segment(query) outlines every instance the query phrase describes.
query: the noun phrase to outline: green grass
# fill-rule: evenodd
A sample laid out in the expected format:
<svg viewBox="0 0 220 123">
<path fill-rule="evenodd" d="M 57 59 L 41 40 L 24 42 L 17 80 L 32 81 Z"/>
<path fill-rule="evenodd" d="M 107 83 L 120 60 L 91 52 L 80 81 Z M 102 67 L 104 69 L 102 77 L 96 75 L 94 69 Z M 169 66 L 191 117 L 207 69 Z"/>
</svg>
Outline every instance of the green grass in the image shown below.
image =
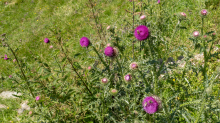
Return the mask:
<svg viewBox="0 0 220 123">
<path fill-rule="evenodd" d="M 90 53 L 91 57 L 95 56 L 93 51 L 86 50 L 79 45 L 79 41 L 81 37 L 86 36 L 101 50 L 106 43 L 113 43 L 109 38 L 110 34 L 105 31 L 108 25 L 113 25 L 117 26 L 117 35 L 124 37 L 120 43 L 127 49 L 126 54 L 132 59 L 128 54 L 132 54 L 132 42 L 135 37 L 128 38 L 121 31 L 128 26 L 128 32 L 133 33 L 132 26 L 132 14 L 127 11 L 132 12 L 132 3 L 127 0 L 113 0 L 102 2 L 96 2 L 95 7 L 97 11 L 95 14 L 99 16 L 99 22 L 102 24 L 103 32 L 106 38 L 99 39 L 94 18 L 92 14 L 91 9 L 87 6 L 88 2 L 87 0 L 18 0 L 0 0 L 0 34 L 6 33 L 7 37 L 7 41 L 16 52 L 17 56 L 33 71 L 37 71 L 38 66 L 40 65 L 35 58 L 44 62 L 47 62 L 50 66 L 54 66 L 56 63 L 53 56 L 61 51 L 55 49 L 59 47 L 56 43 L 56 37 L 51 30 L 58 32 L 62 38 L 63 44 L 68 49 L 70 57 L 84 68 L 86 68 L 93 65 L 96 59 L 86 58 L 83 55 Z M 181 45 L 187 48 L 188 51 L 193 51 L 190 39 L 189 38 L 195 30 L 201 30 L 201 18 L 199 14 L 201 9 L 206 8 L 209 12 L 208 16 L 205 20 L 204 32 L 215 31 L 218 35 L 220 32 L 220 27 L 219 23 L 220 17 L 220 7 L 211 8 L 201 0 L 188 0 L 168 1 L 162 2 L 162 9 L 159 13 L 159 8 L 155 1 L 149 0 L 145 2 L 147 5 L 143 12 L 143 13 L 147 15 L 147 21 L 152 25 L 157 22 L 158 16 L 162 17 L 161 21 L 163 34 L 163 40 L 171 42 L 170 52 L 167 54 L 168 50 L 161 53 L 161 58 L 166 58 L 171 55 L 175 59 L 184 52 L 177 50 Z M 0 80 L 1 84 L 0 92 L 7 90 L 21 91 L 15 87 L 19 84 L 8 78 L 9 74 L 18 79 L 19 68 L 13 62 L 14 57 L 6 47 L 0 47 L 0 56 L 7 54 L 10 60 L 0 59 L 0 77 L 5 79 Z M 10 109 L 4 110 L 0 114 L 0 121 L 14 121 L 17 114 L 15 110 L 19 107 L 20 102 L 15 100 L 4 100 L 0 98 L 0 104 L 6 104 Z M 187 20 L 182 23 L 182 26 L 186 27 L 186 30 L 178 30 L 173 39 L 171 38 L 178 20 L 178 18 L 174 15 L 179 12 L 185 12 L 187 15 Z M 137 14 L 141 11 L 141 7 L 136 2 L 136 18 L 135 22 L 136 24 L 139 16 Z M 48 38 L 52 41 L 49 45 L 43 42 L 44 38 Z M 135 51 L 139 51 L 139 44 L 135 43 Z M 153 26 L 149 28 L 153 30 L 158 30 L 158 27 Z M 153 31 L 152 36 L 157 36 L 158 32 Z M 54 49 L 49 49 L 50 45 L 54 45 Z M 30 76 L 31 78 L 33 73 L 24 73 Z M 139 57 L 139 53 L 135 52 L 136 57 Z M 195 81 L 195 77 L 190 81 Z M 24 84 L 23 80 L 21 83 Z M 7 1 L 7 6 L 5 3 Z"/>
</svg>

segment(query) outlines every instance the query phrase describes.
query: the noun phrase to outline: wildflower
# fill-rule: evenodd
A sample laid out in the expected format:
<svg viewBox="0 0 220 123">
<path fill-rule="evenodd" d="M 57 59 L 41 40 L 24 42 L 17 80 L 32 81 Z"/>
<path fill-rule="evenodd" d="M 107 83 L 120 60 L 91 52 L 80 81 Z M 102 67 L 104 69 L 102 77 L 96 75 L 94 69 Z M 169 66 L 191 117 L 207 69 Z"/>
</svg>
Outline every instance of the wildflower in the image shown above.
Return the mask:
<svg viewBox="0 0 220 123">
<path fill-rule="evenodd" d="M 201 15 L 206 16 L 208 12 L 206 11 L 208 10 L 204 9 L 202 10 L 201 11 Z"/>
<path fill-rule="evenodd" d="M 142 15 L 140 18 L 141 21 L 142 19 L 142 21 L 146 20 L 146 15 Z"/>
<path fill-rule="evenodd" d="M 9 109 L 9 107 L 6 108 Z"/>
<path fill-rule="evenodd" d="M 105 29 L 110 30 L 111 28 L 111 26 L 109 26 Z"/>
<path fill-rule="evenodd" d="M 160 1 L 161 0 L 158 0 L 157 4 L 158 3 L 159 5 Z"/>
<path fill-rule="evenodd" d="M 14 59 L 13 62 L 16 62 L 16 59 Z"/>
<path fill-rule="evenodd" d="M 124 76 L 125 81 L 131 81 L 131 76 L 132 75 L 128 74 Z"/>
<path fill-rule="evenodd" d="M 45 38 L 44 41 L 45 43 L 49 43 L 51 41 L 47 38 Z"/>
<path fill-rule="evenodd" d="M 186 17 L 186 14 L 183 12 L 179 13 L 182 15 L 180 16 Z"/>
<path fill-rule="evenodd" d="M 52 45 L 48 48 L 52 49 L 54 47 Z"/>
<path fill-rule="evenodd" d="M 88 47 L 90 43 L 89 39 L 86 37 L 82 37 L 80 40 L 80 45 L 83 47 Z"/>
<path fill-rule="evenodd" d="M 29 111 L 29 115 L 30 115 L 34 112 L 31 111 Z"/>
<path fill-rule="evenodd" d="M 142 25 L 141 25 L 137 27 L 134 32 L 134 36 L 140 41 L 147 39 L 149 35 L 149 30 L 146 26 Z"/>
<path fill-rule="evenodd" d="M 162 108 L 161 102 L 162 103 L 160 99 L 158 98 L 160 97 L 154 96 L 149 96 L 145 98 L 142 103 L 143 108 L 147 113 L 152 114 L 158 111 L 159 108 Z"/>
<path fill-rule="evenodd" d="M 107 84 L 108 82 L 107 78 L 103 78 L 102 80 L 101 78 L 101 82 L 104 84 Z"/>
<path fill-rule="evenodd" d="M 118 91 L 116 89 L 112 89 L 111 88 L 110 93 L 115 96 L 116 94 L 117 96 Z"/>
<path fill-rule="evenodd" d="M 12 75 L 9 75 L 9 78 L 12 78 Z"/>
<path fill-rule="evenodd" d="M 91 66 L 90 67 L 89 65 L 88 70 L 91 70 Z"/>
<path fill-rule="evenodd" d="M 112 45 L 109 43 L 108 42 L 107 47 Z"/>
<path fill-rule="evenodd" d="M 37 96 L 36 99 L 36 101 L 39 101 L 40 100 L 40 96 Z"/>
<path fill-rule="evenodd" d="M 106 56 L 112 57 L 117 56 L 118 52 L 118 50 L 117 49 L 110 46 L 108 46 L 106 47 L 104 52 Z"/>
<path fill-rule="evenodd" d="M 198 37 L 199 36 L 199 32 L 198 31 L 194 31 L 193 34 L 194 37 Z"/>
<path fill-rule="evenodd" d="M 135 62 L 134 62 L 130 64 L 130 69 L 137 69 L 138 68 L 138 64 Z"/>
<path fill-rule="evenodd" d="M 7 56 L 6 54 L 4 59 L 7 60 L 9 59 Z"/>
</svg>

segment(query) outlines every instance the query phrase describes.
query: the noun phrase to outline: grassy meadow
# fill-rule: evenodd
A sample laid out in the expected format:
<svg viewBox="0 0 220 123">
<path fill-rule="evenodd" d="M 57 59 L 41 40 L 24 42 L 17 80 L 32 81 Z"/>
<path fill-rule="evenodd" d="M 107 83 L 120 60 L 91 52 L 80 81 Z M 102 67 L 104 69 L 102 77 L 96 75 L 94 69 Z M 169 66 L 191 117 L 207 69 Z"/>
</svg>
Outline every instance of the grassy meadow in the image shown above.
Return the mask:
<svg viewBox="0 0 220 123">
<path fill-rule="evenodd" d="M 159 4 L 157 0 L 60 0 L 0 0 L 0 32 L 1 36 L 0 47 L 0 93 L 4 91 L 15 91 L 23 94 L 15 99 L 4 99 L 0 97 L 0 104 L 6 105 L 7 109 L 0 109 L 0 123 L 13 122 L 62 122 L 97 123 L 102 122 L 129 123 L 143 123 L 148 122 L 167 123 L 176 122 L 185 123 L 197 122 L 215 123 L 220 122 L 220 93 L 219 89 L 220 85 L 220 44 L 219 40 L 220 36 L 220 2 L 216 0 L 161 0 Z M 143 104 L 143 99 L 150 96 L 155 96 L 159 98 L 158 105 L 161 105 L 155 113 L 151 114 L 144 109 L 148 104 Z M 149 30 L 149 37 L 143 41 L 138 41 L 134 35 L 135 28 L 140 25 L 145 25 Z M 22 114 L 17 113 L 21 103 L 27 99 L 31 110 L 24 110 Z M 107 45 L 117 49 L 115 57 L 108 57 L 105 52 Z M 83 37 L 87 37 L 90 41 L 90 47 L 82 47 L 79 40 Z M 134 61 L 139 65 L 137 69 L 129 68 Z M 207 15 L 201 15 L 202 8 L 208 11 Z M 127 81 L 124 77 L 126 75 L 131 75 L 131 80 Z M 145 20 L 140 19 L 140 15 L 147 15 Z M 199 36 L 194 35 L 195 30 L 199 32 Z M 45 38 L 50 39 L 49 43 L 44 42 Z M 108 82 L 104 83 L 102 78 L 107 78 Z M 185 12 L 186 16 L 181 15 L 181 12 Z M 5 54 L 9 58 L 6 61 Z M 35 99 L 38 95 L 40 99 Z M 116 93 L 111 91 L 115 89 Z M 110 25 L 110 29 L 106 28 Z"/>
</svg>

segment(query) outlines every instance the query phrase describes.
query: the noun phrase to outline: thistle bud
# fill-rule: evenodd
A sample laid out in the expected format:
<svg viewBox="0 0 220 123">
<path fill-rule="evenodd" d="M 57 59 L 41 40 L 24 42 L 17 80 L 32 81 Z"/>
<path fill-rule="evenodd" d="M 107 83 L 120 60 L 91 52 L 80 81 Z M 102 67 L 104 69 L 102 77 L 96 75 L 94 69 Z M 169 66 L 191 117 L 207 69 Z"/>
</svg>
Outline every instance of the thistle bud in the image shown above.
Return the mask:
<svg viewBox="0 0 220 123">
<path fill-rule="evenodd" d="M 133 70 L 138 68 L 138 64 L 135 62 L 134 62 L 130 64 L 130 69 L 134 69 Z"/>
<path fill-rule="evenodd" d="M 107 84 L 108 82 L 107 78 L 104 78 L 100 81 L 104 84 Z"/>
<path fill-rule="evenodd" d="M 193 34 L 194 37 L 198 37 L 199 36 L 199 32 L 198 31 L 194 31 Z"/>
<path fill-rule="evenodd" d="M 206 16 L 208 12 L 206 11 L 208 10 L 205 9 L 201 10 L 201 14 L 202 16 Z"/>
<path fill-rule="evenodd" d="M 142 15 L 141 17 L 140 15 L 140 20 L 143 21 L 147 20 L 146 19 L 146 15 Z"/>
<path fill-rule="evenodd" d="M 110 92 L 113 96 L 117 95 L 118 92 L 119 91 L 115 89 L 111 89 Z"/>
<path fill-rule="evenodd" d="M 124 80 L 128 82 L 128 81 L 132 81 L 130 80 L 132 79 L 130 74 L 128 74 L 124 76 Z"/>
</svg>

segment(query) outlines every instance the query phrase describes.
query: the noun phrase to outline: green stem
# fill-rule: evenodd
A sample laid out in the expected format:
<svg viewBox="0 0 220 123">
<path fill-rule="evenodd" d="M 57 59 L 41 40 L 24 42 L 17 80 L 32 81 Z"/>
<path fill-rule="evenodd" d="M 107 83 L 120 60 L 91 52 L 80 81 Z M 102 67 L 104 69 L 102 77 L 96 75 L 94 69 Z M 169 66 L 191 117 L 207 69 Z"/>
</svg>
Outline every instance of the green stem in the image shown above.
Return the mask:
<svg viewBox="0 0 220 123">
<path fill-rule="evenodd" d="M 182 21 L 178 20 L 178 22 L 175 27 L 175 29 L 170 41 L 169 40 L 169 44 L 167 46 L 167 52 L 170 45 L 171 41 L 173 41 L 175 35 L 178 30 L 180 22 Z"/>
<path fill-rule="evenodd" d="M 201 32 L 203 36 L 203 31 L 204 21 L 204 17 L 202 17 L 202 25 Z"/>
<path fill-rule="evenodd" d="M 118 62 L 118 57 L 116 57 L 116 61 L 119 67 L 121 74 L 122 79 L 123 78 L 123 74 L 121 65 L 119 61 Z"/>
<path fill-rule="evenodd" d="M 206 98 L 204 96 L 202 103 L 201 109 L 198 115 L 197 116 L 196 121 L 194 123 L 200 122 L 199 121 L 199 120 L 203 110 L 204 110 Z"/>
<path fill-rule="evenodd" d="M 154 92 L 153 90 L 154 94 L 157 94 L 157 77 L 158 77 L 156 73 L 156 63 L 154 63 L 153 70 L 153 76 L 152 74 L 153 78 L 154 86 Z M 153 49 L 152 47 L 153 45 L 152 46 L 148 40 L 148 45 L 149 45 L 152 59 L 152 60 L 156 59 L 154 58 Z"/>
<path fill-rule="evenodd" d="M 93 49 L 96 53 L 101 61 L 108 70 L 108 71 L 110 75 L 110 70 L 108 65 L 106 63 L 102 58 L 95 47 L 93 45 L 92 47 Z"/>
</svg>

